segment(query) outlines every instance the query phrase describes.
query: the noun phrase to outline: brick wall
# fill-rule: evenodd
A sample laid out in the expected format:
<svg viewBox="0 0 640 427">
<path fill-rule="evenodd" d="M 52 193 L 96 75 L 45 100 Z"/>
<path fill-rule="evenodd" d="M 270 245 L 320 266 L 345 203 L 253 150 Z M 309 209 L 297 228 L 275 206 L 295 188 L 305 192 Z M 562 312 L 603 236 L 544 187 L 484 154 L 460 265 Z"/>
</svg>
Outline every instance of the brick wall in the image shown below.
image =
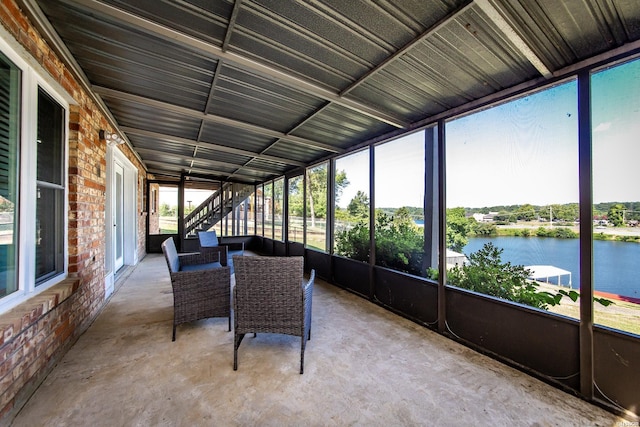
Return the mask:
<svg viewBox="0 0 640 427">
<path fill-rule="evenodd" d="M 112 130 L 106 119 L 54 52 L 41 37 L 13 0 L 1 0 L 0 5 L 0 21 L 4 27 L 29 53 L 78 103 L 70 108 L 69 141 L 69 200 L 68 213 L 69 223 L 68 246 L 69 279 L 33 297 L 6 313 L 0 314 L 0 424 L 11 420 L 49 371 L 93 320 L 105 303 L 105 236 L 106 145 L 99 138 L 99 129 Z M 118 146 L 139 171 L 138 188 L 138 212 L 143 213 L 146 176 L 141 164 L 127 146 Z M 145 216 L 141 213 L 138 220 L 139 237 L 138 252 L 142 258 L 145 252 Z"/>
</svg>

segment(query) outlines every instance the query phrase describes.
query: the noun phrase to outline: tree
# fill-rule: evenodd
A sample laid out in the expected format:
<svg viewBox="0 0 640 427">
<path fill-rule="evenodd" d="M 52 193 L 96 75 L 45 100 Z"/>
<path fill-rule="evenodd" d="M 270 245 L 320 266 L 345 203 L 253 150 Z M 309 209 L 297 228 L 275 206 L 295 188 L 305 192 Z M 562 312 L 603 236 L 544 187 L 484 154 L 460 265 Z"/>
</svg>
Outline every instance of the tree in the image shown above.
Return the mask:
<svg viewBox="0 0 640 427">
<path fill-rule="evenodd" d="M 406 226 L 411 227 L 415 224 L 412 216 L 408 207 L 402 207 L 397 209 L 393 217 L 393 223 L 399 226 Z"/>
<path fill-rule="evenodd" d="M 530 204 L 526 204 L 519 206 L 515 213 L 518 220 L 527 221 L 532 221 L 536 216 L 536 212 L 534 207 Z"/>
<path fill-rule="evenodd" d="M 616 227 L 621 227 L 625 225 L 625 213 L 626 207 L 622 204 L 618 203 L 611 206 L 608 211 L 607 216 L 609 221 Z"/>
<path fill-rule="evenodd" d="M 314 168 L 306 170 L 307 188 L 307 198 L 309 211 L 307 214 L 311 221 L 311 226 L 315 228 L 315 218 L 326 218 L 327 208 L 327 190 L 328 186 L 327 163 Z M 345 170 L 343 170 L 336 172 L 334 189 L 336 201 L 338 201 L 344 188 L 349 185 Z"/>
<path fill-rule="evenodd" d="M 364 192 L 359 190 L 349 203 L 347 207 L 347 212 L 353 217 L 359 219 L 366 219 L 369 215 L 369 198 Z"/>
<path fill-rule="evenodd" d="M 302 177 L 298 176 L 293 178 L 289 180 L 288 195 L 288 205 L 289 213 L 293 215 L 293 216 L 302 217 L 303 213 L 303 200 Z"/>
<path fill-rule="evenodd" d="M 468 238 L 467 237 L 471 229 L 471 223 L 465 214 L 465 209 L 460 207 L 458 208 L 451 208 L 446 210 L 447 223 L 446 226 L 446 243 L 447 247 L 455 251 L 460 252 L 468 242 Z"/>
<path fill-rule="evenodd" d="M 163 217 L 171 217 L 175 215 L 175 209 L 171 207 L 165 202 L 166 203 L 161 203 L 159 209 L 159 215 Z"/>
</svg>

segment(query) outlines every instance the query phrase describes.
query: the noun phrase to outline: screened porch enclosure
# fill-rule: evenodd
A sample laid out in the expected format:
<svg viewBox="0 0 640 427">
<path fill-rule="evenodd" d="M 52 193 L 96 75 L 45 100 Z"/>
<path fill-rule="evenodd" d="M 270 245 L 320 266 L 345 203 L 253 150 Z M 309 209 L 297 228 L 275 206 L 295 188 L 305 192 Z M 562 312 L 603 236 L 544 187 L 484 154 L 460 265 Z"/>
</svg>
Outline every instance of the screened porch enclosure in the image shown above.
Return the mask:
<svg viewBox="0 0 640 427">
<path fill-rule="evenodd" d="M 147 253 L 160 252 L 160 243 L 171 235 L 182 252 L 198 250 L 197 230 L 215 230 L 224 242 L 241 243 L 258 254 L 282 256 L 303 255 L 307 266 L 329 283 L 607 409 L 637 417 L 640 406 L 640 322 L 636 305 L 614 297 L 640 298 L 634 253 L 640 245 L 640 195 L 638 188 L 640 70 L 640 3 L 634 0 L 468 0 L 409 2 L 271 1 L 267 0 L 131 2 L 119 0 L 16 0 L 147 171 L 140 185 L 145 194 L 135 215 L 146 216 L 145 245 Z M 572 289 L 540 287 L 521 266 L 550 265 L 572 273 Z M 542 259 L 552 242 L 563 255 Z M 482 239 L 488 243 L 471 252 L 468 247 Z M 13 167 L 10 148 L 6 168 Z M 7 256 L 8 277 L 13 260 Z"/>
</svg>

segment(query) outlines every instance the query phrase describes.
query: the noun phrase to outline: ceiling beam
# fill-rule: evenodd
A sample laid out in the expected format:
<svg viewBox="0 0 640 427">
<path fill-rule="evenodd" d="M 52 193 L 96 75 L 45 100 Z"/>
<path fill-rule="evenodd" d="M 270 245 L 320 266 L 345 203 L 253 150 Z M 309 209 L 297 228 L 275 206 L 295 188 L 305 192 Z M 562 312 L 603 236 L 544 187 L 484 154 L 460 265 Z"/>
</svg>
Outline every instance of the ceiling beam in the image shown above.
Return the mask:
<svg viewBox="0 0 640 427">
<path fill-rule="evenodd" d="M 518 50 L 537 70 L 542 76 L 548 79 L 554 76 L 552 72 L 534 52 L 524 40 L 507 21 L 496 7 L 488 0 L 475 0 L 475 4 L 485 13 L 490 20 Z"/>
<path fill-rule="evenodd" d="M 189 139 L 174 136 L 125 126 L 121 126 L 120 130 L 127 134 L 150 138 L 168 142 L 173 142 L 185 145 L 218 151 L 238 155 L 250 157 L 271 162 L 274 162 L 286 165 L 303 166 L 307 164 L 295 160 L 262 154 L 259 154 L 254 152 L 201 141 L 200 142 Z"/>
<path fill-rule="evenodd" d="M 252 72 L 295 89 L 342 106 L 398 128 L 406 128 L 409 124 L 403 120 L 391 114 L 380 111 L 380 107 L 368 105 L 356 100 L 345 97 L 340 94 L 298 77 L 241 55 L 223 50 L 222 48 L 169 27 L 107 4 L 97 0 L 72 0 L 72 2 L 85 8 L 97 14 L 105 15 L 115 21 L 130 25 L 144 32 L 187 47 L 193 48 Z"/>
<path fill-rule="evenodd" d="M 425 31 L 401 48 L 385 59 L 342 91 L 340 95 L 344 96 L 362 84 L 368 79 L 379 72 L 392 63 L 403 56 L 413 48 L 423 43 L 427 38 L 431 36 L 464 13 L 473 6 L 472 0 L 468 0 L 453 12 L 449 14 L 434 25 Z"/>
</svg>

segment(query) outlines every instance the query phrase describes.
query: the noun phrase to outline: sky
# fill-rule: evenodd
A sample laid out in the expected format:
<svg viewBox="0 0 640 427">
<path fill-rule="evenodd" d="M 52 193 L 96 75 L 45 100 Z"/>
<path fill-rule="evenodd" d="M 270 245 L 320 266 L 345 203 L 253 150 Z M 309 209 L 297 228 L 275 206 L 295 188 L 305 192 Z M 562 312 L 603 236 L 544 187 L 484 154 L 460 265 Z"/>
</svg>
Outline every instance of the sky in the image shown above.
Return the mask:
<svg viewBox="0 0 640 427">
<path fill-rule="evenodd" d="M 574 81 L 447 123 L 447 207 L 476 207 L 530 203 L 535 205 L 560 204 L 578 201 L 577 83 Z M 594 74 L 592 78 L 593 203 L 615 201 L 640 201 L 640 169 L 637 164 L 640 159 L 640 60 Z"/>
<path fill-rule="evenodd" d="M 423 205 L 424 181 L 424 132 L 418 132 L 375 147 L 376 171 L 376 207 L 394 207 L 411 206 L 418 207 Z M 336 160 L 336 170 L 346 172 L 349 186 L 345 188 L 337 204 L 344 209 L 359 190 L 369 194 L 369 151 L 366 149 L 357 153 Z"/>
</svg>

